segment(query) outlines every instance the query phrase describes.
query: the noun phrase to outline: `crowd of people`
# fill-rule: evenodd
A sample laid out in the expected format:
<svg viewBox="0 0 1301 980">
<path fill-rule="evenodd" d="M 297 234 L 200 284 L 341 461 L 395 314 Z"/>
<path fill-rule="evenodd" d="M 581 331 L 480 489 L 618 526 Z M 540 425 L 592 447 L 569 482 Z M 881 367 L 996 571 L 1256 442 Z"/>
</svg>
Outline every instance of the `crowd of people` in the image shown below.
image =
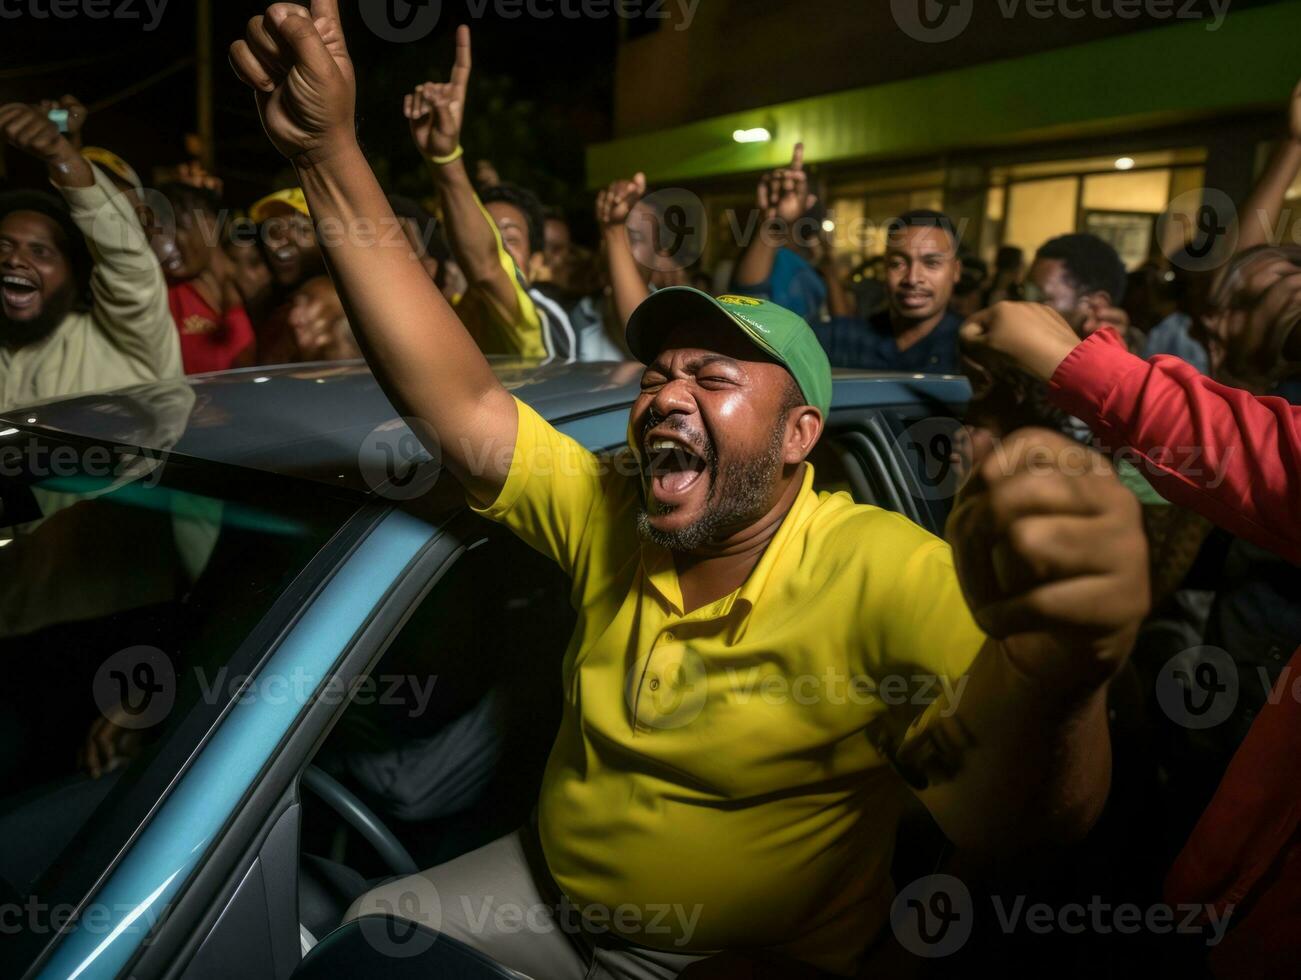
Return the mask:
<svg viewBox="0 0 1301 980">
<path fill-rule="evenodd" d="M 254 90 L 267 134 L 300 178 L 249 203 L 225 201 L 221 179 L 188 160 L 148 187 L 123 156 L 80 140 L 89 113 L 76 98 L 0 106 L 0 136 L 46 166 L 52 188 L 0 192 L 0 409 L 196 372 L 365 357 L 405 416 L 419 419 L 476 508 L 558 562 L 575 580 L 580 670 L 538 809 L 545 875 L 529 864 L 525 830 L 421 878 L 443 895 L 482 875 L 534 899 L 551 888 L 602 903 L 686 882 L 710 903 L 695 948 L 656 948 L 632 936 L 619 948 L 485 934 L 445 915 L 446 930 L 530 975 L 688 976 L 708 952 L 765 946 L 806 967 L 851 975 L 887 912 L 893 802 L 876 769 L 886 759 L 960 848 L 983 854 L 1071 842 L 1161 796 L 1162 827 L 1126 833 L 1125 855 L 1164 879 L 1166 899 L 1237 913 L 1209 960 L 1218 976 L 1256 976 L 1301 956 L 1298 787 L 1301 705 L 1288 687 L 1301 639 L 1301 537 L 1293 511 L 1301 489 L 1301 249 L 1265 241 L 1301 168 L 1301 90 L 1293 94 L 1289 130 L 1243 209 L 1234 255 L 1206 272 L 1183 253 L 1160 254 L 1133 272 L 1101 237 L 1073 232 L 1042 243 L 1032 256 L 1003 247 L 991 269 L 971 253 L 958 224 L 940 211 L 910 210 L 888 224 L 879 274 L 865 290 L 834 257 L 799 143 L 788 165 L 761 176 L 753 203 L 760 227 L 721 271 L 677 262 L 644 174 L 632 174 L 594 195 L 598 242 L 579 245 L 564 214 L 483 164 L 470 168 L 461 139 L 471 88 L 470 30 L 461 27 L 448 81 L 415 84 L 400 108 L 430 179 L 427 201 L 383 193 L 355 143 L 353 72 L 333 3 L 315 0 L 312 18 L 277 7 L 231 50 L 235 70 Z M 617 729 L 602 698 L 623 709 L 622 662 L 686 621 L 707 664 L 751 642 L 818 665 L 852 650 L 863 673 L 901 662 L 972 680 L 961 707 L 881 729 L 811 713 L 736 727 L 682 738 Z M 805 463 L 828 416 L 832 367 L 970 376 L 965 485 L 942 545 L 908 523 L 812 493 Z M 551 362 L 637 360 L 647 365 L 629 431 L 646 480 L 625 488 L 607 474 L 564 483 L 523 469 L 525 457 L 582 452 L 499 386 L 484 354 Z M 1204 734 L 1153 721 L 1156 686 L 1172 655 L 1205 644 L 1228 651 L 1242 692 L 1230 720 Z M 723 781 L 754 802 L 732 808 L 702 804 L 700 785 Z M 358 897 L 352 915 L 385 906 L 407 880 Z M 761 907 L 792 860 L 781 909 Z M 746 619 L 729 620 L 733 595 L 746 598 Z M 1064 466 L 1097 452 L 1104 468 Z M 1027 462 L 1038 452 L 1056 460 L 1044 473 Z M 1133 787 L 1135 772 L 1174 788 Z"/>
</svg>

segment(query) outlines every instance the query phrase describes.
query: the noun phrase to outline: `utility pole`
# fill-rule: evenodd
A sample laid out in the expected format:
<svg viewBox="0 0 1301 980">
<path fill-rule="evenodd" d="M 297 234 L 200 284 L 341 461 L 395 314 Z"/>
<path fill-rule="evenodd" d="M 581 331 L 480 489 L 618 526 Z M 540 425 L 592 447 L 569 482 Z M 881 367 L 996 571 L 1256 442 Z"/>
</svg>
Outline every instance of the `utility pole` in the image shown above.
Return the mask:
<svg viewBox="0 0 1301 980">
<path fill-rule="evenodd" d="M 201 147 L 200 159 L 205 169 L 211 172 L 215 169 L 215 150 L 213 104 L 212 35 L 211 0 L 196 0 L 196 55 L 197 129 Z"/>
</svg>

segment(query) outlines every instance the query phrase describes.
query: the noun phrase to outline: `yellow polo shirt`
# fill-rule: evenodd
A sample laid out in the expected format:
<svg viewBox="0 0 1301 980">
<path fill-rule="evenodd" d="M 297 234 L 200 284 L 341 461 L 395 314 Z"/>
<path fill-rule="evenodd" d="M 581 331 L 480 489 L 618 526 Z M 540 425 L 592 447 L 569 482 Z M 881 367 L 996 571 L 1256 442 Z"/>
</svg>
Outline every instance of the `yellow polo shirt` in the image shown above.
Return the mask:
<svg viewBox="0 0 1301 980">
<path fill-rule="evenodd" d="M 508 311 L 486 291 L 471 284 L 455 305 L 456 312 L 483 353 L 490 355 L 504 355 L 533 359 L 545 359 L 548 354 L 542 332 L 541 315 L 520 279 L 514 261 L 505 248 L 495 222 L 476 197 L 476 201 L 495 238 L 499 262 L 514 287 L 516 310 Z"/>
<path fill-rule="evenodd" d="M 519 427 L 510 474 L 497 500 L 479 512 L 507 527 L 570 574 L 577 624 L 563 662 L 564 713 L 539 796 L 539 830 L 549 869 L 568 898 L 590 920 L 641 944 L 676 951 L 771 948 L 831 971 L 847 974 L 887 917 L 893 895 L 889 867 L 900 809 L 910 791 L 873 745 L 883 728 L 914 738 L 939 711 L 952 711 L 935 678 L 956 682 L 985 642 L 960 593 L 947 544 L 900 516 L 813 489 L 811 466 L 790 512 L 744 585 L 735 594 L 685 613 L 672 555 L 636 533 L 641 478 L 592 454 L 518 401 Z"/>
</svg>

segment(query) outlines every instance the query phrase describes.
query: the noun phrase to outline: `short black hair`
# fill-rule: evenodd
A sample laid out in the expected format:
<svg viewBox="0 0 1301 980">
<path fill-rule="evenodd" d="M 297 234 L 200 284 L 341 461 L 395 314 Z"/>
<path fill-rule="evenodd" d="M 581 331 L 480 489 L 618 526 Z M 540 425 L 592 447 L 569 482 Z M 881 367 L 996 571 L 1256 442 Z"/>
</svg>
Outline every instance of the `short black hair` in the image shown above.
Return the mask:
<svg viewBox="0 0 1301 980">
<path fill-rule="evenodd" d="M 1123 262 L 1114 248 L 1097 236 L 1089 233 L 1075 233 L 1057 237 L 1045 243 L 1036 253 L 1036 260 L 1058 260 L 1063 262 L 1067 276 L 1080 294 L 1106 292 L 1114 305 L 1122 302 L 1126 291 L 1127 273 Z"/>
<path fill-rule="evenodd" d="M 1017 269 L 1024 265 L 1024 252 L 1020 247 L 1011 245 L 1003 245 L 997 251 L 995 262 L 995 269 L 999 271 L 1009 271 Z"/>
<path fill-rule="evenodd" d="M 485 205 L 496 202 L 506 203 L 519 209 L 524 215 L 526 219 L 530 252 L 540 252 L 544 250 L 545 238 L 544 234 L 545 214 L 540 199 L 533 192 L 514 184 L 504 182 L 483 190 L 480 194 L 480 200 Z"/>
<path fill-rule="evenodd" d="M 68 205 L 63 199 L 47 192 L 21 189 L 0 193 L 0 220 L 17 211 L 27 211 L 37 213 L 51 220 L 60 230 L 65 240 L 65 257 L 69 264 L 77 295 L 77 310 L 89 309 L 90 297 L 90 283 L 93 261 L 84 236 L 72 218 Z"/>
<path fill-rule="evenodd" d="M 915 209 L 903 213 L 892 220 L 887 227 L 887 242 L 896 235 L 901 235 L 907 228 L 938 228 L 946 232 L 954 242 L 955 250 L 961 246 L 961 238 L 954 222 L 945 213 L 927 209 Z"/>
</svg>

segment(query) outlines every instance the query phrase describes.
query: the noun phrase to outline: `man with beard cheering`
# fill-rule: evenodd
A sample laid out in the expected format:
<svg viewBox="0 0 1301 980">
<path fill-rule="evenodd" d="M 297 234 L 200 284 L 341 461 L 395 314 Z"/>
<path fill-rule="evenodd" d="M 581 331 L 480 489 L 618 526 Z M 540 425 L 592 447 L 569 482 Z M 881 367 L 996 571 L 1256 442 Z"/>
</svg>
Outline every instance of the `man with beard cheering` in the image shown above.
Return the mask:
<svg viewBox="0 0 1301 980">
<path fill-rule="evenodd" d="M 43 111 L 30 105 L 14 103 L 0 106 L 0 134 L 11 146 L 47 164 L 50 179 L 66 203 L 47 193 L 20 191 L 0 195 L 0 409 L 83 392 L 113 388 L 182 374 L 179 345 L 169 312 L 165 281 L 130 202 L 102 173 L 80 156 Z"/>
<path fill-rule="evenodd" d="M 957 845 L 984 854 L 1016 853 L 1080 836 L 1100 814 L 1111 770 L 1105 697 L 1147 607 L 1147 567 L 1137 505 L 1098 456 L 1050 431 L 1025 430 L 994 451 L 986 442 L 951 522 L 955 550 L 899 516 L 815 490 L 807 457 L 821 434 L 832 392 L 828 363 L 805 321 L 784 309 L 747 297 L 716 300 L 689 288 L 660 290 L 639 307 L 628 324 L 629 347 L 647 364 L 629 420 L 629 455 L 612 461 L 594 456 L 511 396 L 413 255 L 343 237 L 326 247 L 327 263 L 374 371 L 396 406 L 461 483 L 472 506 L 557 562 L 571 578 L 577 625 L 563 664 L 564 714 L 539 795 L 537 824 L 421 874 L 381 885 L 353 903 L 350 916 L 401 915 L 457 938 L 531 977 L 672 977 L 721 950 L 747 950 L 849 975 L 890 914 L 889 866 L 899 814 L 911 790 Z M 393 221 L 391 209 L 354 136 L 355 77 L 334 0 L 273 5 L 230 50 L 235 71 L 253 88 L 268 137 L 294 165 L 317 222 Z M 899 697 L 910 678 L 936 682 Z"/>
</svg>

